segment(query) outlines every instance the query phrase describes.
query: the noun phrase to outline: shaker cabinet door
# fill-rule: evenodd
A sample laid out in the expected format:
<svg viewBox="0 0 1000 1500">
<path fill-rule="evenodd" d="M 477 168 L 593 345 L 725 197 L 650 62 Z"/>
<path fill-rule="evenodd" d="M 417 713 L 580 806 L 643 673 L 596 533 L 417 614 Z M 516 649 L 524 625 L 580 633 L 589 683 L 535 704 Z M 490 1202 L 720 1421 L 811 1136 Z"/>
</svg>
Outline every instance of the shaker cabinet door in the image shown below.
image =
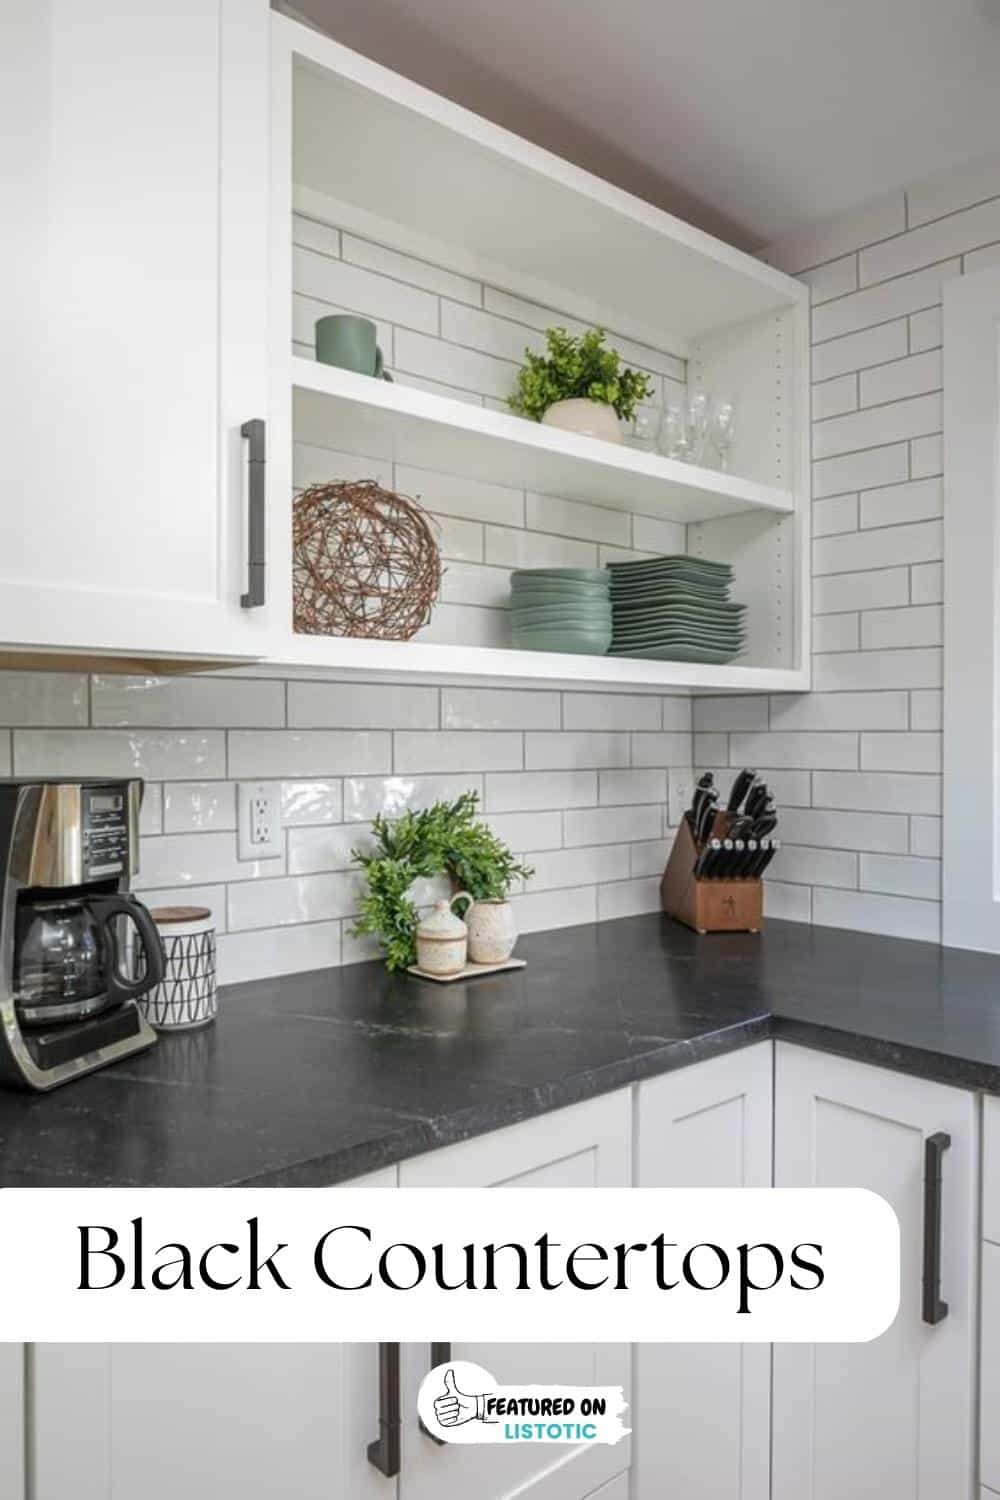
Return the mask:
<svg viewBox="0 0 1000 1500">
<path fill-rule="evenodd" d="M 445 1186 L 556 1187 L 627 1187 L 630 1183 L 631 1100 L 626 1090 L 572 1107 L 401 1164 L 400 1187 Z M 439 1446 L 421 1431 L 415 1419 L 417 1392 L 432 1358 L 429 1344 L 402 1346 L 403 1431 L 400 1500 L 546 1500 L 581 1500 L 629 1469 L 629 1439 L 614 1446 L 572 1447 L 543 1445 Z M 585 1344 L 478 1343 L 463 1341 L 451 1343 L 453 1357 L 481 1365 L 502 1384 L 621 1385 L 631 1402 L 629 1345 Z M 625 1413 L 625 1425 L 634 1426 L 634 1411 Z M 615 1483 L 606 1493 L 617 1496 Z"/>
<path fill-rule="evenodd" d="M 0 1343 L 0 1473 L 3 1485 L 0 1489 L 6 1500 L 26 1500 L 24 1462 L 25 1443 L 24 1420 L 24 1382 L 25 1348 L 20 1343 Z"/>
<path fill-rule="evenodd" d="M 100 0 L 33 0 L 5 11 L 0 87 L 7 129 L 0 133 L 5 227 L 0 248 L 3 359 L 0 363 L 4 488 L 0 519 L 0 646 L 213 656 L 262 654 L 267 609 L 241 610 L 249 478 L 243 423 L 267 416 L 266 306 L 269 96 L 269 13 L 267 0 Z"/>
<path fill-rule="evenodd" d="M 32 1500 L 219 1500 L 219 1496 L 239 1496 L 241 1500 L 271 1500 L 286 1496 L 309 1500 L 348 1496 L 353 1500 L 389 1500 L 395 1489 L 365 1462 L 364 1447 L 377 1433 L 377 1404 L 370 1396 L 376 1359 L 374 1346 L 329 1344 L 133 1345 L 38 1345 L 33 1348 L 30 1382 Z"/>
<path fill-rule="evenodd" d="M 779 1187 L 865 1187 L 883 1196 L 897 1213 L 901 1234 L 901 1303 L 895 1322 L 882 1336 L 866 1344 L 775 1345 L 774 1352 L 773 1500 L 970 1500 L 974 1492 L 974 1369 L 977 1244 L 978 1102 L 972 1093 L 787 1044 L 777 1044 L 775 1092 L 775 1185 Z M 924 1202 L 925 1139 L 941 1131 L 951 1137 L 942 1159 L 941 1295 L 948 1305 L 947 1317 L 933 1324 L 923 1320 L 922 1269 L 926 1233 Z"/>
<path fill-rule="evenodd" d="M 688 1500 L 768 1500 L 770 1489 L 771 1349 L 763 1344 L 640 1343 L 635 1348 L 637 1396 L 633 1417 L 636 1435 L 634 1500 L 659 1500 L 672 1495 Z M 639 1188 L 768 1188 L 771 1184 L 773 1049 L 769 1041 L 639 1084 L 635 1182 Z"/>
</svg>

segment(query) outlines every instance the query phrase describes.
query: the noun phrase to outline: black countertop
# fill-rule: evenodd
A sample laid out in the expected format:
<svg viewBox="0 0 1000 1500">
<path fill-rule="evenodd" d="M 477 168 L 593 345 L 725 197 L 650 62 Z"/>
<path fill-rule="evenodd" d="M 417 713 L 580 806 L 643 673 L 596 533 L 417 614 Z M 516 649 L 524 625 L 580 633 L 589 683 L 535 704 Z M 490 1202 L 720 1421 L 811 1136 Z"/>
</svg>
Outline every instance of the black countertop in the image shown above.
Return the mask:
<svg viewBox="0 0 1000 1500">
<path fill-rule="evenodd" d="M 387 974 L 375 963 L 231 986 L 222 993 L 219 1022 L 203 1031 L 163 1037 L 155 1049 L 45 1096 L 0 1092 L 0 1186 L 322 1186 L 773 1036 L 948 1083 L 1000 1093 L 1000 959 L 961 950 L 775 921 L 759 936 L 700 937 L 656 915 L 529 935 L 518 944 L 528 968 L 447 986 Z"/>
</svg>

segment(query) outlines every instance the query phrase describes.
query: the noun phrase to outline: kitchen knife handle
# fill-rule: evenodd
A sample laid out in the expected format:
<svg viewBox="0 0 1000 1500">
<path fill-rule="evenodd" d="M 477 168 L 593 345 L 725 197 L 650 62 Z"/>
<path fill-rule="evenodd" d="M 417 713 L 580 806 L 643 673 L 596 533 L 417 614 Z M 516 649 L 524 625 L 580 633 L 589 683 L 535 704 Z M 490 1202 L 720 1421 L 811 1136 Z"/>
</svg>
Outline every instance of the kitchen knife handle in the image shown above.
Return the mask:
<svg viewBox="0 0 1000 1500">
<path fill-rule="evenodd" d="M 431 1342 L 430 1368 L 433 1369 L 440 1365 L 450 1363 L 452 1358 L 451 1342 Z M 433 1433 L 425 1425 L 421 1419 L 419 1423 L 421 1431 L 435 1443 L 440 1446 L 445 1446 L 444 1440 Z"/>
<path fill-rule="evenodd" d="M 386 1477 L 395 1477 L 400 1473 L 401 1461 L 400 1343 L 380 1343 L 378 1347 L 379 1419 L 379 1437 L 367 1446 L 367 1460 Z"/>
<path fill-rule="evenodd" d="M 266 603 L 266 423 L 261 419 L 252 419 L 241 426 L 241 437 L 248 441 L 247 591 L 240 596 L 241 608 L 248 609 L 260 607 Z"/>
<path fill-rule="evenodd" d="M 923 1305 L 922 1310 L 923 1321 L 932 1326 L 940 1323 L 948 1316 L 949 1304 L 940 1297 L 941 1279 L 942 1196 L 942 1168 L 943 1154 L 951 1145 L 951 1136 L 943 1131 L 928 1136 L 925 1142 L 924 1175 Z"/>
</svg>

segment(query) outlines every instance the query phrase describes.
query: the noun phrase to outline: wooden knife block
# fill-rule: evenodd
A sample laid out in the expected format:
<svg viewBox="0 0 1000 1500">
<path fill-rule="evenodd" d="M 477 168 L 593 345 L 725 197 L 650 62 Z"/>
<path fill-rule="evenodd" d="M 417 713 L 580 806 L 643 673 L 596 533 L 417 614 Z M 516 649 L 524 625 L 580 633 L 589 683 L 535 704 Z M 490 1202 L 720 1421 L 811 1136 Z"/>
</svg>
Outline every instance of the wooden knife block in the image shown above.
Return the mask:
<svg viewBox="0 0 1000 1500">
<path fill-rule="evenodd" d="M 758 932 L 762 925 L 763 883 L 760 877 L 732 879 L 697 879 L 694 870 L 699 854 L 688 820 L 685 816 L 677 833 L 661 882 L 661 900 L 663 911 L 701 934 L 725 931 L 741 931 Z M 710 837 L 724 837 L 727 818 L 724 811 L 717 815 Z"/>
</svg>

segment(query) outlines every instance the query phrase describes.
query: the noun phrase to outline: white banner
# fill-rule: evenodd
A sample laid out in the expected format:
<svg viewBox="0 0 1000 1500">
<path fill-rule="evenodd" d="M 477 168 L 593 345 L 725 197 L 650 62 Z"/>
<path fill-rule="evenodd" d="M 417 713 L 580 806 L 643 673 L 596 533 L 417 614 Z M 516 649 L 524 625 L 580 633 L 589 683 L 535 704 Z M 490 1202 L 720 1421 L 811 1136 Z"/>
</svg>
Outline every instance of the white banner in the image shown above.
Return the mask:
<svg viewBox="0 0 1000 1500">
<path fill-rule="evenodd" d="M 464 1340 L 537 1341 L 866 1341 L 886 1330 L 899 1302 L 899 1228 L 887 1202 L 866 1190 L 687 1190 L 589 1189 L 253 1190 L 5 1190 L 0 1196 L 0 1341 L 425 1341 L 448 1329 Z"/>
</svg>

